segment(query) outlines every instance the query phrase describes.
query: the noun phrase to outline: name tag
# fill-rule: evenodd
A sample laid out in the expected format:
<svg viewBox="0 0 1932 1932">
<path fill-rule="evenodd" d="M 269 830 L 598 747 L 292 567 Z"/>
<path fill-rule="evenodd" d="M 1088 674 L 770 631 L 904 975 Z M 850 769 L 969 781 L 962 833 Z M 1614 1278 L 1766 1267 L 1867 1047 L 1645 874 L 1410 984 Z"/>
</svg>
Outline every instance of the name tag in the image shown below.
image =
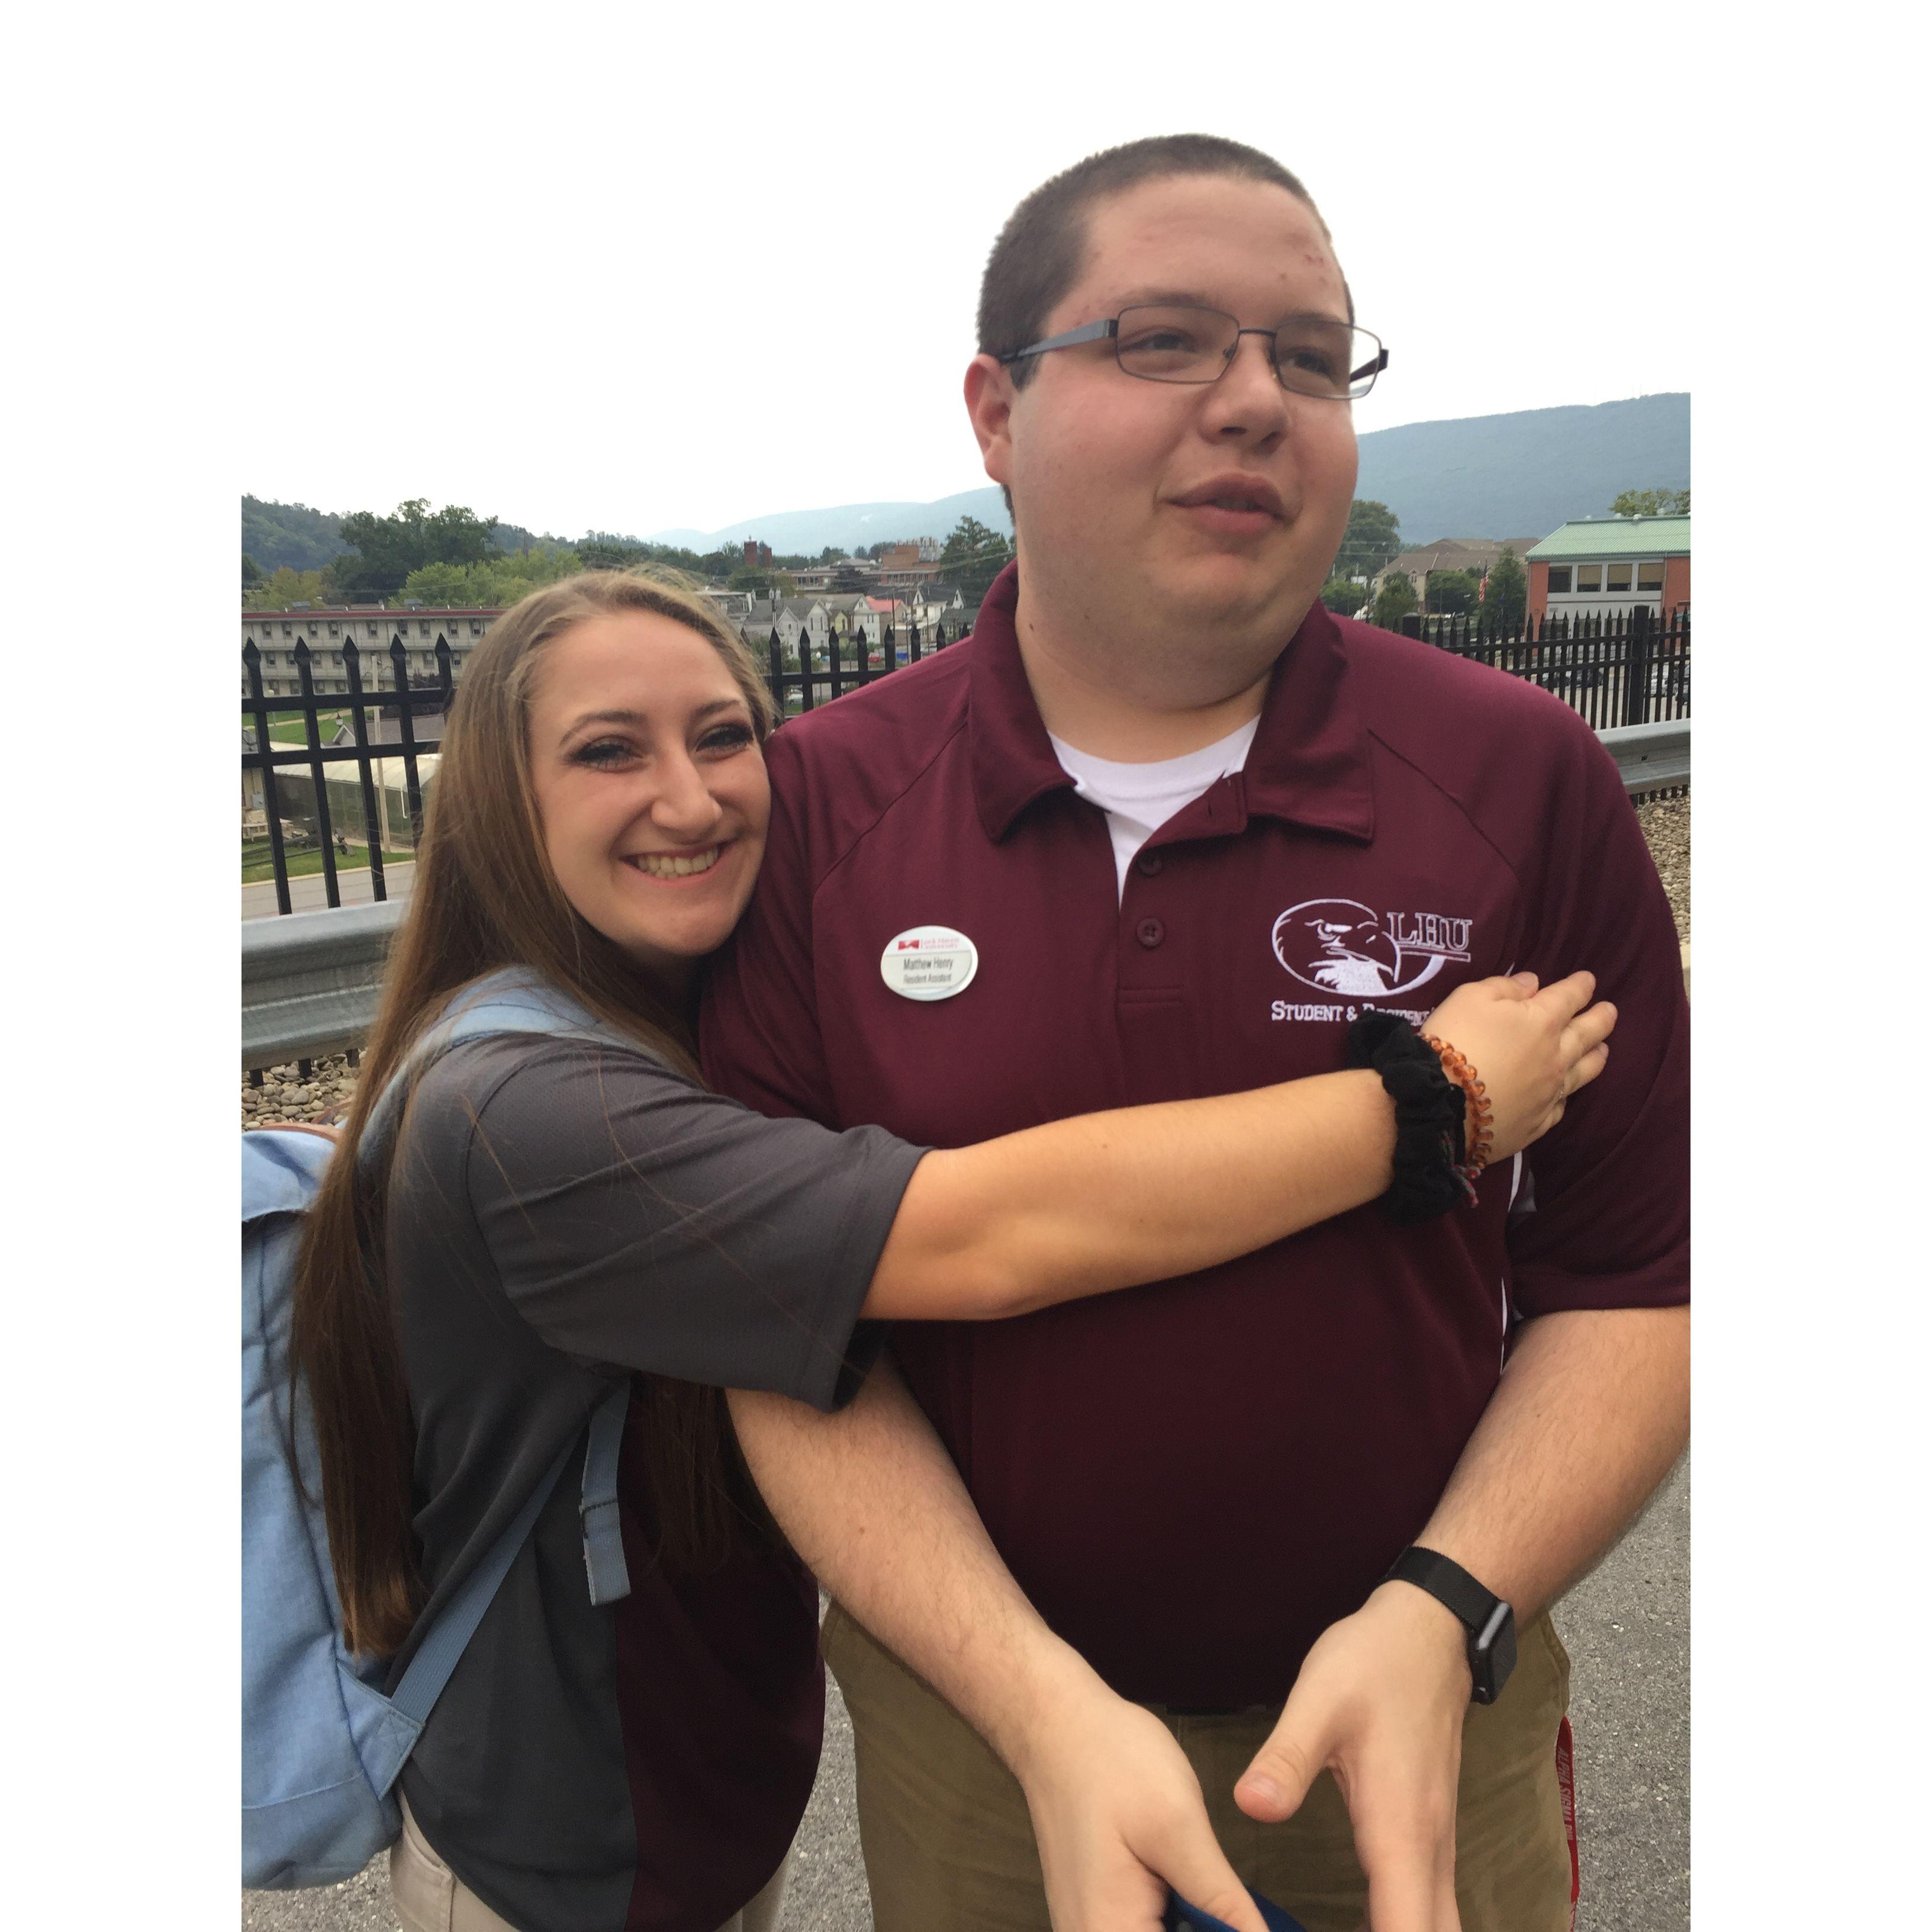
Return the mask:
<svg viewBox="0 0 1932 1932">
<path fill-rule="evenodd" d="M 977 948 L 964 934 L 941 926 L 922 926 L 901 932 L 889 941 L 880 958 L 880 973 L 887 987 L 903 998 L 920 1002 L 951 998 L 964 991 L 976 974 L 978 962 Z"/>
</svg>

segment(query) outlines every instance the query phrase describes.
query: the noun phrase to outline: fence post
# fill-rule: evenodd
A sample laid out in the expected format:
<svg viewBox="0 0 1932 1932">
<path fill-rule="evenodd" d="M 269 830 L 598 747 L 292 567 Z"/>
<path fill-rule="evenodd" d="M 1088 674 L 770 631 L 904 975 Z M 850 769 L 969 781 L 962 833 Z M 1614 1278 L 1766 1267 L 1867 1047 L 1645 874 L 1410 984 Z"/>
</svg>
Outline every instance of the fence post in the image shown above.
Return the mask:
<svg viewBox="0 0 1932 1932">
<path fill-rule="evenodd" d="M 325 767 L 319 754 L 321 750 L 316 694 L 314 689 L 311 668 L 312 653 L 304 638 L 298 638 L 295 654 L 302 702 L 305 744 L 310 754 L 310 768 L 314 796 L 318 839 L 320 844 L 326 905 L 338 907 L 340 902 L 334 846 L 332 820 L 327 796 Z"/>
<path fill-rule="evenodd" d="M 389 653 L 398 700 L 400 748 L 404 768 L 406 800 L 410 826 L 410 849 L 412 856 L 419 848 L 422 838 L 422 805 L 413 722 L 412 696 L 408 670 L 406 647 L 400 634 L 393 634 Z"/>
<path fill-rule="evenodd" d="M 782 641 L 775 626 L 769 635 L 767 650 L 770 687 L 777 720 L 782 722 L 788 714 L 784 691 Z"/>
<path fill-rule="evenodd" d="M 352 640 L 344 645 L 343 658 L 352 706 L 352 720 L 358 752 L 358 766 L 374 901 L 386 902 L 386 884 L 383 866 L 383 845 L 387 821 L 374 783 L 366 712 L 358 648 Z"/>
<path fill-rule="evenodd" d="M 813 690 L 811 659 L 806 634 L 801 629 L 796 646 L 800 662 L 801 711 L 808 711 L 813 708 Z M 776 640 L 778 634 L 775 621 L 773 636 Z"/>
<path fill-rule="evenodd" d="M 278 912 L 288 914 L 292 908 L 280 814 L 280 801 L 273 760 L 269 721 L 260 674 L 260 652 L 252 640 L 244 646 L 242 656 L 249 688 L 248 706 L 253 715 L 262 780 L 263 800 Z"/>
<path fill-rule="evenodd" d="M 1626 660 L 1628 664 L 1624 724 L 1634 724 L 1646 722 L 1648 698 L 1650 651 L 1648 607 L 1637 605 L 1629 612 Z"/>
<path fill-rule="evenodd" d="M 1422 634 L 1422 622 L 1420 614 L 1414 610 L 1402 614 L 1400 619 L 1401 634 L 1407 638 L 1420 640 Z"/>
</svg>

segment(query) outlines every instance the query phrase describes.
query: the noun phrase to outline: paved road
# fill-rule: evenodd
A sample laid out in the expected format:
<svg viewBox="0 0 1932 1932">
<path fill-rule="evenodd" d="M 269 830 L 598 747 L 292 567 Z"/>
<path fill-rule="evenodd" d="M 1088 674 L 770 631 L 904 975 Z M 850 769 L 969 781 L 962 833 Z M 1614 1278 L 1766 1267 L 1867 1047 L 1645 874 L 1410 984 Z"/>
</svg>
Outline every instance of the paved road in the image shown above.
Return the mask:
<svg viewBox="0 0 1932 1932">
<path fill-rule="evenodd" d="M 242 917 L 244 920 L 279 915 L 273 879 L 242 885 Z M 290 882 L 292 911 L 324 909 L 327 904 L 326 878 L 319 872 L 293 878 Z M 371 874 L 366 866 L 340 870 L 338 874 L 340 903 L 346 905 L 371 903 L 374 900 Z M 414 861 L 388 865 L 385 871 L 386 894 L 392 900 L 406 898 L 413 886 Z"/>
<path fill-rule="evenodd" d="M 1559 1606 L 1557 1621 L 1573 1660 L 1572 1711 L 1582 1870 L 1578 1932 L 1688 1932 L 1689 1918 L 1689 1485 L 1688 1464 L 1675 1474 L 1616 1552 Z M 801 1832 L 800 1856 L 779 1932 L 872 1932 L 856 1840 L 850 1726 L 834 1684 L 831 1690 L 826 1753 Z M 356 1880 L 325 1892 L 243 1894 L 244 1932 L 395 1932 L 380 1860 Z"/>
</svg>

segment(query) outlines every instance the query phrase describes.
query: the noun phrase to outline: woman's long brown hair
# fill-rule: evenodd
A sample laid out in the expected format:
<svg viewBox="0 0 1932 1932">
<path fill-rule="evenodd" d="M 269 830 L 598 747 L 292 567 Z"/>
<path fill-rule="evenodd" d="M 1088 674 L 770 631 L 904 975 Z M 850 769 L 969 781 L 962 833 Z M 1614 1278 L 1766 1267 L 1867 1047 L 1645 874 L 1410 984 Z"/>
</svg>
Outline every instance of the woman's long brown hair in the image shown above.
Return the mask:
<svg viewBox="0 0 1932 1932">
<path fill-rule="evenodd" d="M 690 1017 L 646 970 L 575 913 L 548 866 L 530 776 L 527 718 L 532 677 L 545 647 L 582 620 L 631 610 L 667 618 L 697 632 L 716 649 L 746 699 L 760 741 L 770 730 L 772 710 L 748 650 L 704 600 L 680 584 L 622 572 L 594 571 L 536 591 L 503 614 L 471 656 L 450 714 L 427 806 L 412 896 L 397 935 L 346 1127 L 307 1222 L 292 1308 L 292 1375 L 306 1387 L 317 1438 L 328 1536 L 348 1644 L 358 1652 L 388 1654 L 405 1640 L 422 1598 L 412 1510 L 413 1430 L 395 1310 L 384 1260 L 388 1163 L 358 1177 L 356 1152 L 372 1106 L 414 1042 L 465 984 L 502 967 L 531 967 L 602 1017 L 695 1078 Z M 645 1406 L 662 1559 L 674 1570 L 711 1568 L 728 1554 L 742 1520 L 766 1521 L 742 1469 L 719 1390 L 653 1378 Z"/>
</svg>

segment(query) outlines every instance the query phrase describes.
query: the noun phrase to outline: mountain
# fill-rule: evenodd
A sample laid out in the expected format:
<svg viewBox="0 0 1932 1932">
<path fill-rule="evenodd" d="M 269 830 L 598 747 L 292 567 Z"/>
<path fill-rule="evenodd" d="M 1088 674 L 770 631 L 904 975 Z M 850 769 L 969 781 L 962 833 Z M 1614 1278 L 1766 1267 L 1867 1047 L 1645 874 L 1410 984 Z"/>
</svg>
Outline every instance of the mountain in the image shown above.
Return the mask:
<svg viewBox="0 0 1932 1932">
<path fill-rule="evenodd" d="M 1678 392 L 1610 402 L 1400 425 L 1361 436 L 1358 496 L 1384 502 L 1398 518 L 1406 543 L 1418 547 L 1446 536 L 1545 535 L 1570 518 L 1603 514 L 1624 489 L 1688 488 L 1690 477 L 1690 396 Z M 828 544 L 854 548 L 886 538 L 945 536 L 964 514 L 1008 534 L 1012 529 L 999 489 L 990 486 L 927 502 L 874 502 L 767 514 L 706 532 L 685 528 L 656 531 L 651 540 L 704 551 L 754 536 L 780 554 L 815 554 Z"/>
<path fill-rule="evenodd" d="M 1690 485 L 1690 396 L 1674 392 L 1605 403 L 1409 424 L 1361 436 L 1358 496 L 1384 502 L 1397 516 L 1405 543 L 1415 548 L 1447 537 L 1543 536 L 1571 518 L 1604 514 L 1618 494 L 1630 488 L 1681 488 Z M 988 485 L 930 502 L 878 502 L 770 513 L 707 532 L 683 528 L 658 530 L 648 540 L 705 552 L 754 536 L 780 554 L 814 555 L 828 545 L 854 549 L 885 540 L 946 536 L 964 515 L 1009 535 L 1012 527 L 998 488 Z M 243 549 L 262 570 L 317 568 L 347 548 L 340 536 L 340 515 L 243 496 Z M 495 535 L 502 548 L 518 548 L 532 540 L 528 530 L 500 523 Z"/>
<path fill-rule="evenodd" d="M 1573 406 L 1402 425 L 1361 436 L 1358 497 L 1384 502 L 1398 518 L 1405 542 L 1415 548 L 1446 537 L 1547 535 L 1568 518 L 1606 514 L 1612 500 L 1627 488 L 1684 488 L 1690 484 L 1690 395 L 1676 392 L 1588 406 Z"/>
<path fill-rule="evenodd" d="M 266 574 L 284 565 L 297 571 L 316 570 L 350 548 L 340 534 L 340 514 L 321 512 L 302 504 L 266 502 L 245 494 L 242 497 L 242 550 Z"/>
<path fill-rule="evenodd" d="M 944 538 L 962 517 L 969 515 L 1006 535 L 1012 529 L 999 488 L 991 485 L 927 502 L 902 501 L 856 503 L 816 509 L 780 512 L 748 518 L 709 532 L 682 528 L 653 532 L 650 541 L 688 548 L 700 554 L 754 537 L 778 554 L 814 555 L 829 545 L 853 549 L 886 541 L 928 536 Z"/>
</svg>

